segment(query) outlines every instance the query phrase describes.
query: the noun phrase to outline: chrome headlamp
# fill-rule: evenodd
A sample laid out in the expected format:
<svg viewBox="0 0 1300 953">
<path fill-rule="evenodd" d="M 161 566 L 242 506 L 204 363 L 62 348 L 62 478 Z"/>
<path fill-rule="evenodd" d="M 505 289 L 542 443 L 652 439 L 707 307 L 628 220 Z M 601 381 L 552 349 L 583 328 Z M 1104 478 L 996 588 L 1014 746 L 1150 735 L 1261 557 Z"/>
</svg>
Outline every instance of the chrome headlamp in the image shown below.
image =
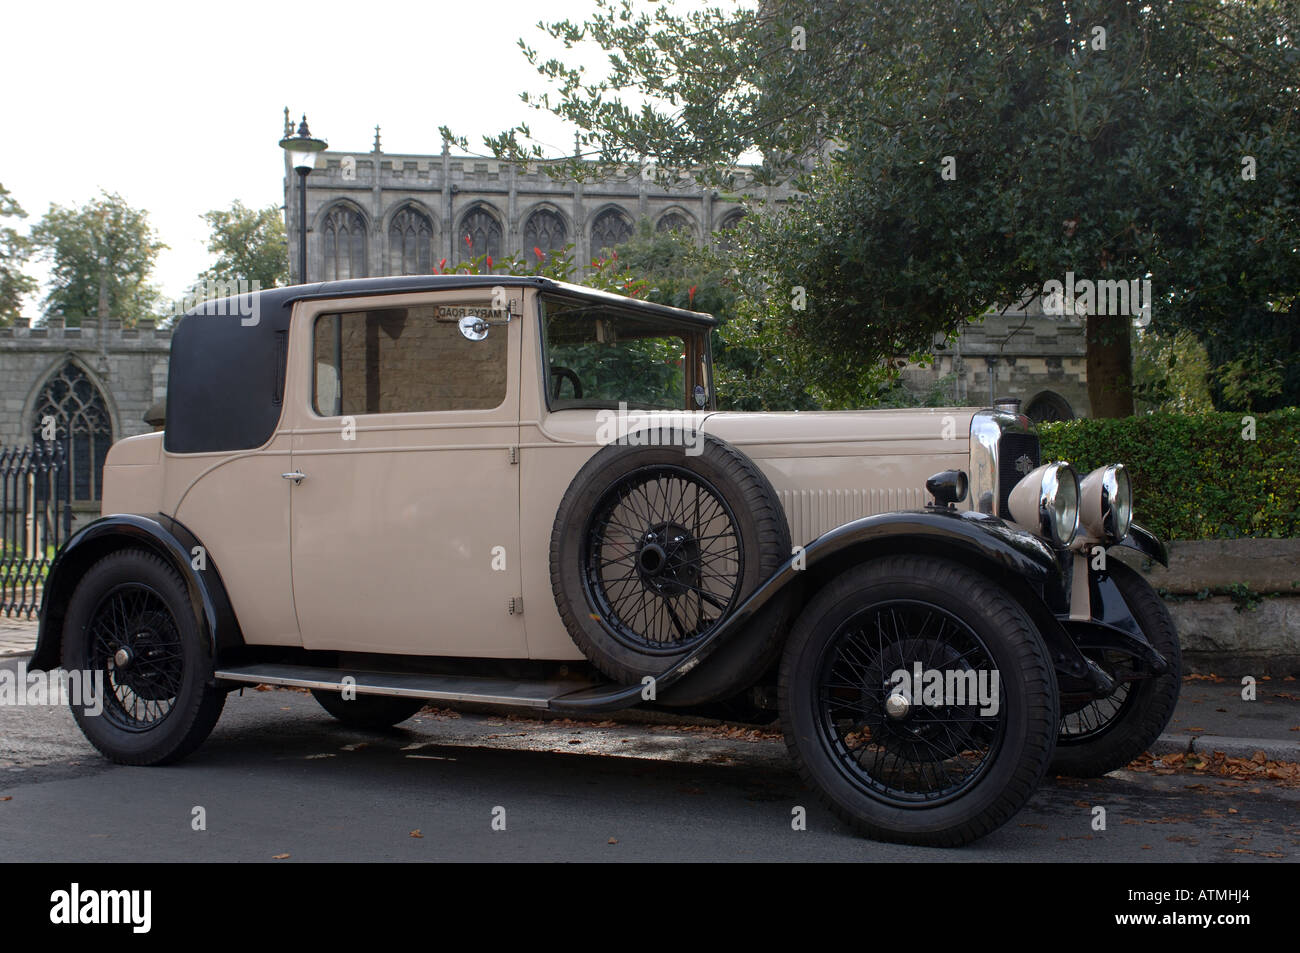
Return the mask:
<svg viewBox="0 0 1300 953">
<path fill-rule="evenodd" d="M 1053 541 L 1057 546 L 1068 546 L 1078 532 L 1080 488 L 1077 475 L 1067 462 L 1045 464 L 1029 472 L 1012 490 L 1008 502 L 1008 508 L 1014 521 Z"/>
<path fill-rule="evenodd" d="M 1112 543 L 1120 542 L 1128 535 L 1133 516 L 1133 497 L 1131 479 L 1127 470 L 1122 464 L 1113 464 L 1093 470 L 1080 483 L 1080 503 L 1082 527 L 1090 538 Z"/>
</svg>

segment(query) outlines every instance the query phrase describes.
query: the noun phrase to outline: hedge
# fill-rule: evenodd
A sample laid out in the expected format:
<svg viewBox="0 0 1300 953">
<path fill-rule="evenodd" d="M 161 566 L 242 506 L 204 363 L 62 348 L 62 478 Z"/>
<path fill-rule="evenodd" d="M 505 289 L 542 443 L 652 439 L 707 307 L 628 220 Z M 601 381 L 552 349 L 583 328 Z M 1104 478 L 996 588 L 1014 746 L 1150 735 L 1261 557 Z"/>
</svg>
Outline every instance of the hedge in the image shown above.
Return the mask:
<svg viewBox="0 0 1300 953">
<path fill-rule="evenodd" d="M 1042 460 L 1068 460 L 1083 475 L 1095 467 L 1118 461 L 1129 467 L 1134 484 L 1134 519 L 1166 540 L 1235 537 L 1292 537 L 1300 535 L 1300 407 L 1247 416 L 1240 413 L 1173 414 L 1161 413 L 1118 419 L 1083 419 L 1041 426 Z M 1248 426 L 1254 421 L 1253 439 Z"/>
</svg>

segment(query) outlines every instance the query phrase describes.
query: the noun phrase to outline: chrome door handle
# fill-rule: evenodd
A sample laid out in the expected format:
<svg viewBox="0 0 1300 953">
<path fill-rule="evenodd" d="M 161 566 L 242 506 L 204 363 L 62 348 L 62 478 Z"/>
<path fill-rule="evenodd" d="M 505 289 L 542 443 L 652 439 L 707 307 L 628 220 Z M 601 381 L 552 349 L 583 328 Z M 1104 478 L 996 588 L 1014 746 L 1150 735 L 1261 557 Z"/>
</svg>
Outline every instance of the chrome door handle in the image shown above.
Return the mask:
<svg viewBox="0 0 1300 953">
<path fill-rule="evenodd" d="M 280 474 L 284 480 L 285 479 L 292 480 L 295 485 L 299 485 L 306 476 L 302 471 L 293 471 Z"/>
</svg>

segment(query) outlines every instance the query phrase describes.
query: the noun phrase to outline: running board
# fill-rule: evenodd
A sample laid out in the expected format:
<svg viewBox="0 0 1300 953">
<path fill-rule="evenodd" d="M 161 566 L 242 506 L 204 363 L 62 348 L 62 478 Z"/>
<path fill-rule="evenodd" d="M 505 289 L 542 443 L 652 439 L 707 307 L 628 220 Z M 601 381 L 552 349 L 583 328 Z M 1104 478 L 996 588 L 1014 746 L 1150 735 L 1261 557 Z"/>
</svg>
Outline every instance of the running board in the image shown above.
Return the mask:
<svg viewBox="0 0 1300 953">
<path fill-rule="evenodd" d="M 283 664 L 255 664 L 222 668 L 215 672 L 215 678 L 220 681 L 338 691 L 348 685 L 361 694 L 422 698 L 432 701 L 478 703 L 532 709 L 571 711 L 598 711 L 629 707 L 640 701 L 640 687 L 593 683 L 578 679 L 538 681 L 460 676 L 350 670 Z"/>
</svg>

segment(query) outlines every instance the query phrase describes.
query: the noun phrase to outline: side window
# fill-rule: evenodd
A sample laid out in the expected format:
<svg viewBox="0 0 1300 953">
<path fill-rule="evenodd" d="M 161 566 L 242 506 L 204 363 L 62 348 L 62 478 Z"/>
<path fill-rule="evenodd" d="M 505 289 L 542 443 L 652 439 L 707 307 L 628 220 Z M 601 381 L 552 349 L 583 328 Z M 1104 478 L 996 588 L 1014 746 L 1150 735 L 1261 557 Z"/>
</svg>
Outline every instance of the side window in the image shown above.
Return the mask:
<svg viewBox="0 0 1300 953">
<path fill-rule="evenodd" d="M 322 416 L 492 409 L 502 405 L 507 392 L 507 329 L 494 327 L 485 339 L 471 342 L 460 333 L 455 315 L 477 306 L 428 305 L 319 315 L 313 327 L 313 409 Z"/>
</svg>

